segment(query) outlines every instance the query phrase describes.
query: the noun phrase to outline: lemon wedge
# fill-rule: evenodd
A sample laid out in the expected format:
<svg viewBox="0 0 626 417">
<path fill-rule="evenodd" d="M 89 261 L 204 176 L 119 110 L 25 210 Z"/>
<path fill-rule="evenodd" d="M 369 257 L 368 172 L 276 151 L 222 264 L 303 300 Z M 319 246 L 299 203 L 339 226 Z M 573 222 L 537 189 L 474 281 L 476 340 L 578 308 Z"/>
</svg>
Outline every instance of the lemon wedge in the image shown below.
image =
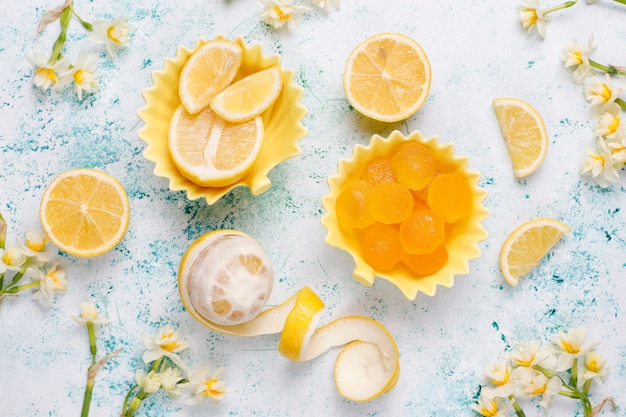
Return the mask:
<svg viewBox="0 0 626 417">
<path fill-rule="evenodd" d="M 571 231 L 569 226 L 557 220 L 549 218 L 539 218 L 521 224 L 510 233 L 503 244 L 499 255 L 500 268 L 503 276 L 508 283 L 513 286 L 517 285 L 521 277 L 527 274 L 535 268 L 543 258 L 561 239 L 564 236 Z"/>
<path fill-rule="evenodd" d="M 548 136 L 542 116 L 532 105 L 518 98 L 495 98 L 492 103 L 512 164 L 515 178 L 521 178 L 529 175 L 536 171 L 543 163 L 548 149 Z"/>
</svg>

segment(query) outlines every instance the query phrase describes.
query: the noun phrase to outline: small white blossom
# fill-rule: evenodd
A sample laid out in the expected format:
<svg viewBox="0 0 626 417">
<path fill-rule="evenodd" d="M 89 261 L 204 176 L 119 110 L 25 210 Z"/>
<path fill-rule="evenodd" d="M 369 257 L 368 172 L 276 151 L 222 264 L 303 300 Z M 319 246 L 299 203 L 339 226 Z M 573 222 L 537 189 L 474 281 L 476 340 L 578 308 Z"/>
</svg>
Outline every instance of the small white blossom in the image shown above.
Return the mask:
<svg viewBox="0 0 626 417">
<path fill-rule="evenodd" d="M 528 377 L 520 380 L 519 383 L 523 396 L 527 397 L 531 397 L 539 395 L 543 395 L 540 404 L 542 407 L 547 408 L 551 398 L 559 393 L 562 386 L 562 382 L 560 378 L 556 376 L 552 377 L 549 379 L 543 374 L 539 372 L 535 372 L 532 374 L 528 374 Z"/>
<path fill-rule="evenodd" d="M 536 365 L 540 366 L 545 369 L 552 370 L 556 364 L 556 358 L 550 349 L 542 346 L 540 340 L 536 340 L 529 342 L 520 342 L 514 350 L 509 354 L 514 365 L 518 367 L 531 368 Z"/>
<path fill-rule="evenodd" d="M 484 373 L 495 387 L 486 387 L 482 392 L 486 398 L 507 397 L 513 393 L 515 386 L 515 379 L 511 378 L 512 368 L 510 364 L 507 360 L 502 358 L 492 364 L 484 369 Z"/>
<path fill-rule="evenodd" d="M 487 398 L 481 394 L 478 399 L 478 403 L 469 405 L 470 407 L 483 416 L 488 417 L 508 417 L 511 409 L 511 403 L 500 398 Z"/>
<path fill-rule="evenodd" d="M 44 232 L 31 229 L 27 229 L 25 239 L 26 246 L 23 250 L 26 256 L 31 257 L 37 262 L 44 264 L 50 260 L 50 253 L 45 250 L 46 246 L 48 242 L 48 237 Z"/>
<path fill-rule="evenodd" d="M 583 371 L 580 376 L 579 383 L 581 387 L 586 381 L 591 380 L 601 386 L 603 381 L 608 375 L 609 371 L 609 367 L 606 363 L 606 358 L 594 350 L 588 350 L 585 356 Z"/>
<path fill-rule="evenodd" d="M 60 74 L 66 72 L 71 64 L 69 58 L 64 57 L 52 64 L 48 63 L 49 58 L 42 54 L 36 53 L 31 56 L 27 55 L 26 57 L 28 61 L 36 67 L 35 72 L 35 76 L 33 80 L 34 84 L 43 91 L 45 91 L 58 84 Z"/>
<path fill-rule="evenodd" d="M 604 79 L 600 79 L 594 76 L 591 81 L 584 88 L 584 93 L 587 100 L 590 104 L 590 108 L 592 116 L 598 116 L 604 112 L 611 111 L 611 107 L 614 107 L 617 98 L 626 91 L 626 85 L 623 83 L 618 81 L 614 82 L 609 74 L 605 74 Z"/>
<path fill-rule="evenodd" d="M 295 29 L 303 13 L 309 9 L 307 7 L 295 5 L 293 0 L 259 0 L 264 4 L 264 8 L 260 16 L 260 20 L 276 29 L 280 29 L 286 23 L 289 29 Z"/>
<path fill-rule="evenodd" d="M 144 370 L 140 369 L 135 372 L 135 379 L 137 384 L 144 392 L 148 394 L 152 394 L 158 391 L 161 387 L 161 376 L 162 375 L 152 370 L 147 373 Z"/>
<path fill-rule="evenodd" d="M 551 335 L 551 339 L 554 345 L 555 353 L 557 354 L 558 362 L 556 369 L 557 372 L 568 370 L 572 367 L 573 360 L 585 355 L 587 351 L 596 347 L 600 342 L 584 344 L 585 330 L 584 328 L 573 328 L 566 331 L 560 330 L 557 334 Z"/>
<path fill-rule="evenodd" d="M 588 75 L 593 75 L 594 72 L 592 67 L 590 66 L 589 57 L 596 45 L 595 44 L 592 36 L 590 36 L 586 45 L 579 45 L 576 40 L 571 44 L 567 46 L 561 57 L 565 67 L 575 67 L 573 74 L 574 81 L 578 84 L 582 84 Z"/>
<path fill-rule="evenodd" d="M 607 106 L 604 113 L 597 119 L 597 124 L 594 129 L 594 134 L 598 137 L 605 137 L 610 140 L 621 142 L 625 137 L 624 129 L 621 123 L 621 109 L 619 105 L 615 103 L 611 106 Z"/>
<path fill-rule="evenodd" d="M 70 316 L 73 320 L 79 323 L 85 323 L 90 322 L 94 324 L 107 324 L 111 322 L 107 317 L 99 316 L 97 309 L 93 302 L 81 302 L 81 316 Z"/>
<path fill-rule="evenodd" d="M 146 364 L 165 356 L 172 360 L 175 364 L 185 370 L 186 366 L 176 353 L 180 352 L 189 347 L 190 343 L 184 340 L 181 340 L 179 335 L 169 324 L 159 329 L 153 337 L 145 331 L 141 337 L 143 342 L 147 349 L 143 354 L 142 358 Z"/>
<path fill-rule="evenodd" d="M 518 8 L 518 16 L 523 27 L 530 33 L 533 27 L 536 27 L 539 34 L 542 38 L 545 38 L 546 30 L 546 25 L 549 21 L 549 17 L 543 14 L 539 6 L 539 0 L 522 0 L 521 4 Z"/>
<path fill-rule="evenodd" d="M 39 280 L 39 290 L 34 293 L 33 296 L 42 306 L 47 307 L 51 306 L 56 292 L 65 292 L 67 289 L 66 273 L 59 266 L 55 264 L 51 269 L 47 271 L 45 275 L 41 274 L 42 276 Z"/>
<path fill-rule="evenodd" d="M 81 49 L 81 50 L 74 66 L 59 77 L 59 84 L 54 88 L 58 90 L 73 82 L 75 90 L 79 99 L 82 100 L 83 92 L 90 93 L 96 92 L 99 86 L 97 69 L 98 63 L 98 55 L 87 52 L 85 49 Z"/>
<path fill-rule="evenodd" d="M 6 272 L 7 270 L 12 271 L 19 271 L 27 258 L 22 248 L 16 245 L 9 244 L 6 248 L 0 248 L 0 273 Z"/>
<path fill-rule="evenodd" d="M 162 371 L 160 376 L 161 386 L 167 393 L 171 398 L 175 399 L 179 397 L 183 393 L 183 389 L 179 383 L 183 378 L 179 368 L 172 368 L 168 367 Z"/>
<path fill-rule="evenodd" d="M 612 154 L 604 139 L 598 137 L 597 141 L 598 145 L 598 151 L 594 152 L 589 149 L 585 149 L 587 156 L 583 162 L 583 165 L 580 172 L 582 176 L 591 176 L 594 181 L 602 188 L 608 188 L 613 184 L 620 183 L 620 178 L 612 159 Z"/>
<path fill-rule="evenodd" d="M 126 17 L 121 16 L 111 22 L 100 20 L 94 21 L 92 25 L 93 31 L 89 33 L 88 38 L 93 42 L 97 44 L 104 44 L 110 56 L 115 57 L 118 50 L 129 46 L 130 42 L 130 29 Z"/>
<path fill-rule="evenodd" d="M 186 403 L 190 405 L 201 403 L 207 399 L 211 399 L 216 403 L 222 400 L 227 392 L 227 388 L 225 384 L 221 379 L 223 372 L 223 368 L 218 368 L 212 375 L 208 367 L 202 367 L 195 370 L 188 370 L 188 383 L 181 384 L 185 390 L 192 393 L 193 395 L 186 399 Z"/>
</svg>

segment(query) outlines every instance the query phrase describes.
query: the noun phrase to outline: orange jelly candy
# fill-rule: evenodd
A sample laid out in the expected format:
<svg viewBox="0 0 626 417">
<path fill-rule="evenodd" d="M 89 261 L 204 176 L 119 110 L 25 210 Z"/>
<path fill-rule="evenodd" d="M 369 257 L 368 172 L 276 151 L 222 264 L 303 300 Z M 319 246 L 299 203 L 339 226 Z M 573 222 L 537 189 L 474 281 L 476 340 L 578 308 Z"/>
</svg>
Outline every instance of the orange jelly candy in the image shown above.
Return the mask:
<svg viewBox="0 0 626 417">
<path fill-rule="evenodd" d="M 366 164 L 361 178 L 371 184 L 377 184 L 383 182 L 396 181 L 392 171 L 391 162 L 391 158 L 387 157 L 380 157 L 374 159 Z"/>
<path fill-rule="evenodd" d="M 413 197 L 407 188 L 397 182 L 383 182 L 374 186 L 368 197 L 368 207 L 370 216 L 379 222 L 386 224 L 393 224 L 400 223 L 408 217 L 413 209 L 414 204 Z"/>
<path fill-rule="evenodd" d="M 427 254 L 432 252 L 439 246 L 444 243 L 445 237 L 445 228 L 443 219 L 439 214 L 429 209 L 417 209 L 411 213 L 407 219 L 401 224 L 400 231 L 400 237 L 402 246 L 405 251 L 412 254 Z"/>
<path fill-rule="evenodd" d="M 471 212 L 473 204 L 473 195 L 468 181 L 465 176 L 457 172 L 438 175 L 431 183 L 429 187 L 428 198 L 428 204 L 430 208 L 440 214 L 446 223 L 453 223 Z"/>
<path fill-rule="evenodd" d="M 422 276 L 431 275 L 438 271 L 446 265 L 449 255 L 445 245 L 441 245 L 429 254 L 411 254 L 402 250 L 401 259 L 415 274 Z"/>
<path fill-rule="evenodd" d="M 379 223 L 378 222 L 366 229 L 361 241 L 362 247 L 362 255 L 364 260 L 372 267 L 378 271 L 388 270 L 397 264 L 400 260 L 402 248 L 398 231 L 391 226 Z"/>
<path fill-rule="evenodd" d="M 361 180 L 357 180 L 346 187 L 337 198 L 336 203 L 336 211 L 338 223 L 343 226 L 355 228 L 363 228 L 371 225 L 376 221 L 369 215 L 368 204 L 368 195 L 372 192 L 373 186 L 365 181 Z"/>
<path fill-rule="evenodd" d="M 391 160 L 392 171 L 398 182 L 410 189 L 415 190 L 421 190 L 429 184 L 435 175 L 437 167 L 437 163 L 433 151 L 425 145 L 415 141 L 411 141 L 402 145 L 393 156 Z"/>
</svg>

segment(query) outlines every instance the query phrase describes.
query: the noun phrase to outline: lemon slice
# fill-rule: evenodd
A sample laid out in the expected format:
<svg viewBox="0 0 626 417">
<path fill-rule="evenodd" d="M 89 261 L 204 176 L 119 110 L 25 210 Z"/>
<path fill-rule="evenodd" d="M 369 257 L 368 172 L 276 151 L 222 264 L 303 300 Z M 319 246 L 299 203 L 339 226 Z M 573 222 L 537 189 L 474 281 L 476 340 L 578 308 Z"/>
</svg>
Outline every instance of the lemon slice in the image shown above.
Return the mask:
<svg viewBox="0 0 626 417">
<path fill-rule="evenodd" d="M 419 110 L 425 104 L 431 84 L 431 68 L 428 58 L 421 46 L 411 38 L 399 33 L 380 33 L 365 40 L 355 47 L 350 54 L 346 63 L 343 78 L 343 86 L 347 99 L 356 110 L 368 117 L 385 122 L 396 122 L 407 118 Z"/>
<path fill-rule="evenodd" d="M 548 218 L 539 218 L 524 223 L 519 226 L 509 234 L 502 246 L 499 259 L 501 271 L 505 279 L 510 285 L 515 286 L 518 284 L 519 278 L 527 274 L 537 266 L 541 260 L 561 239 L 565 235 L 571 231 L 569 226 L 557 220 Z"/>
<path fill-rule="evenodd" d="M 224 89 L 211 100 L 210 105 L 214 112 L 226 120 L 233 122 L 244 122 L 260 115 L 270 107 L 277 99 L 282 89 L 283 83 L 281 70 L 279 66 L 274 66 L 267 69 L 249 75 Z"/>
<path fill-rule="evenodd" d="M 194 114 L 207 107 L 214 96 L 228 86 L 234 79 L 242 63 L 243 51 L 240 45 L 233 41 L 222 39 L 215 39 L 208 42 L 190 56 L 181 71 L 179 82 L 179 94 L 181 102 L 189 113 Z"/>
<path fill-rule="evenodd" d="M 548 137 L 543 119 L 537 110 L 528 103 L 517 98 L 497 98 L 491 101 L 506 144 L 513 167 L 514 176 L 519 179 L 536 171 L 544 161 L 548 148 Z"/>
<path fill-rule="evenodd" d="M 244 176 L 251 168 L 258 156 L 261 148 L 264 131 L 263 121 L 260 117 L 241 123 L 234 123 L 226 121 L 217 115 L 208 107 L 195 114 L 188 113 L 183 106 L 179 105 L 171 118 L 168 145 L 172 160 L 181 174 L 191 181 L 201 186 L 208 187 L 220 187 L 232 184 Z"/>
<path fill-rule="evenodd" d="M 188 312 L 201 323 L 215 331 L 236 336 L 256 336 L 281 333 L 278 350 L 285 357 L 296 362 L 312 360 L 335 347 L 342 347 L 335 362 L 334 377 L 338 392 L 346 398 L 356 402 L 368 401 L 390 391 L 396 384 L 400 371 L 397 345 L 389 332 L 377 321 L 361 316 L 350 316 L 342 317 L 318 327 L 324 310 L 324 303 L 314 291 L 306 286 L 279 305 L 262 311 L 249 321 L 237 320 L 236 324 L 215 320 L 211 312 L 207 313 L 217 300 L 242 300 L 246 300 L 252 306 L 248 310 L 243 302 L 239 304 L 239 310 L 248 311 L 257 310 L 258 300 L 267 298 L 268 292 L 258 290 L 266 285 L 232 285 L 216 290 L 209 276 L 218 277 L 227 274 L 230 282 L 254 282 L 256 276 L 240 269 L 242 255 L 252 253 L 260 259 L 266 259 L 255 240 L 241 231 L 231 230 L 216 230 L 200 237 L 187 249 L 181 261 L 178 276 L 181 299 Z M 271 266 L 264 260 L 259 263 L 270 272 Z M 247 279 L 233 278 L 240 274 Z M 213 265 L 220 270 L 215 273 Z"/>
<path fill-rule="evenodd" d="M 109 251 L 121 241 L 128 228 L 130 216 L 130 207 L 127 195 L 122 185 L 110 175 L 93 169 L 75 169 L 57 175 L 44 191 L 40 204 L 40 219 L 43 229 L 54 244 L 60 249 L 72 255 L 83 257 L 93 257 Z"/>
</svg>

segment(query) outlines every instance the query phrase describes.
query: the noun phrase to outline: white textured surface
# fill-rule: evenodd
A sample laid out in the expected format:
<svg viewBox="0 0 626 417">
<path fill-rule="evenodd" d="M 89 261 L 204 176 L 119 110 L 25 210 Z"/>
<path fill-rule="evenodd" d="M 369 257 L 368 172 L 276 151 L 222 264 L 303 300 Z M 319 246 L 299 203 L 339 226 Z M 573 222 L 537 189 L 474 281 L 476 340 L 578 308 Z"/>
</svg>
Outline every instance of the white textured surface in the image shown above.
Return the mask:
<svg viewBox="0 0 626 417">
<path fill-rule="evenodd" d="M 626 405 L 626 314 L 624 189 L 620 186 L 604 191 L 583 182 L 577 172 L 586 146 L 592 146 L 592 124 L 582 92 L 558 59 L 565 45 L 575 39 L 584 43 L 592 32 L 599 46 L 592 57 L 603 63 L 626 64 L 626 7 L 604 0 L 553 13 L 546 40 L 525 33 L 516 17 L 517 1 L 466 0 L 416 1 L 344 0 L 340 11 L 307 14 L 295 31 L 274 31 L 258 21 L 262 5 L 254 0 L 223 1 L 129 0 L 76 2 L 76 8 L 88 20 L 126 15 L 135 30 L 130 47 L 113 60 L 101 61 L 101 91 L 81 102 L 69 94 L 41 94 L 32 84 L 32 70 L 23 53 L 48 52 L 57 33 L 55 24 L 38 37 L 34 35 L 38 19 L 57 2 L 25 0 L 10 5 L 2 3 L 3 43 L 0 52 L 3 80 L 0 86 L 0 210 L 8 220 L 8 242 L 23 238 L 25 228 L 39 228 L 38 209 L 43 188 L 60 172 L 77 167 L 95 167 L 115 175 L 128 190 L 132 212 L 130 230 L 120 245 L 108 254 L 88 260 L 57 254 L 68 273 L 69 289 L 46 311 L 28 297 L 5 302 L 0 311 L 0 416 L 70 416 L 80 412 L 89 354 L 85 329 L 68 319 L 84 300 L 94 300 L 112 321 L 98 337 L 100 352 L 124 349 L 98 374 L 91 416 L 117 416 L 144 349 L 138 334 L 170 322 L 193 343 L 183 358 L 192 365 L 224 366 L 230 392 L 223 403 L 189 407 L 160 395 L 148 399 L 138 415 L 153 416 L 364 416 L 472 416 L 469 406 L 483 381 L 481 370 L 517 341 L 543 337 L 561 328 L 586 326 L 590 338 L 602 341 L 599 350 L 606 355 L 613 371 L 603 387 L 594 389 L 594 400 L 613 395 L 623 416 Z M 198 37 L 210 38 L 219 34 L 260 42 L 268 53 L 281 53 L 283 65 L 296 71 L 296 82 L 305 89 L 303 102 L 310 112 L 303 122 L 310 132 L 300 143 L 303 153 L 271 171 L 272 188 L 257 198 L 238 188 L 210 208 L 202 201 L 188 202 L 183 194 L 170 192 L 165 181 L 152 175 L 153 166 L 140 156 L 145 146 L 137 137 L 142 90 L 151 85 L 151 75 L 179 45 L 193 46 Z M 320 199 L 327 191 L 325 179 L 335 173 L 337 160 L 350 156 L 352 147 L 376 133 L 385 136 L 395 128 L 405 133 L 416 129 L 456 145 L 458 154 L 470 156 L 471 168 L 483 173 L 481 184 L 489 194 L 485 202 L 491 213 L 485 224 L 491 236 L 480 245 L 484 255 L 470 264 L 471 272 L 431 298 L 419 294 L 414 302 L 407 301 L 395 287 L 380 279 L 369 289 L 351 279 L 352 258 L 325 243 Z M 242 339 L 217 334 L 200 326 L 181 306 L 175 276 L 181 256 L 193 239 L 215 228 L 239 228 L 260 240 L 278 275 L 270 303 L 278 303 L 308 284 L 328 305 L 322 323 L 346 314 L 364 315 L 381 321 L 397 340 L 402 371 L 396 389 L 374 401 L 357 405 L 338 396 L 332 378 L 335 351 L 307 363 L 291 363 L 276 353 L 277 336 Z M 406 122 L 389 125 L 366 120 L 348 107 L 341 84 L 344 63 L 351 49 L 366 37 L 382 31 L 399 31 L 416 39 L 430 56 L 434 79 L 427 104 Z M 529 101 L 543 114 L 550 137 L 550 149 L 543 167 L 525 181 L 515 181 L 490 101 L 499 96 L 515 96 Z M 556 217 L 574 229 L 548 260 L 513 289 L 501 279 L 497 262 L 499 247 L 508 233 L 520 222 L 539 216 Z M 74 57 L 82 45 L 101 52 L 87 41 L 81 28 L 73 21 L 66 53 Z M 556 398 L 549 416 L 583 415 L 573 400 Z M 541 411 L 530 406 L 527 415 L 541 415 Z"/>
</svg>

